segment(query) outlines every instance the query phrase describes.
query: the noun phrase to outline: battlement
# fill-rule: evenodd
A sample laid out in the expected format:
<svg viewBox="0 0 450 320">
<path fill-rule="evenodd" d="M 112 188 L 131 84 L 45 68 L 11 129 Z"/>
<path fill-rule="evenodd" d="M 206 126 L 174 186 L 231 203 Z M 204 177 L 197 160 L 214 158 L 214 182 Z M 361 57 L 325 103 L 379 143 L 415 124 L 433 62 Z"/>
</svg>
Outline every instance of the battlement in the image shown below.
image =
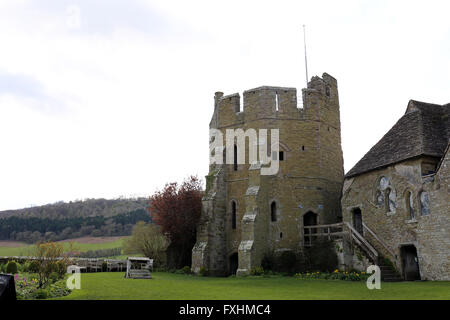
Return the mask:
<svg viewBox="0 0 450 320">
<path fill-rule="evenodd" d="M 292 87 L 262 86 L 247 90 L 243 92 L 243 104 L 241 107 L 241 97 L 239 93 L 225 95 L 221 92 L 216 92 L 215 97 L 215 106 L 214 123 L 218 126 L 229 126 L 243 121 L 266 118 L 281 118 L 285 117 L 302 119 L 309 109 L 317 108 L 318 100 L 324 100 L 324 103 L 337 103 L 337 83 L 336 79 L 324 72 L 322 78 L 315 76 L 311 78 L 306 89 L 302 89 L 303 101 L 303 108 L 299 107 L 297 101 L 297 89 Z"/>
</svg>

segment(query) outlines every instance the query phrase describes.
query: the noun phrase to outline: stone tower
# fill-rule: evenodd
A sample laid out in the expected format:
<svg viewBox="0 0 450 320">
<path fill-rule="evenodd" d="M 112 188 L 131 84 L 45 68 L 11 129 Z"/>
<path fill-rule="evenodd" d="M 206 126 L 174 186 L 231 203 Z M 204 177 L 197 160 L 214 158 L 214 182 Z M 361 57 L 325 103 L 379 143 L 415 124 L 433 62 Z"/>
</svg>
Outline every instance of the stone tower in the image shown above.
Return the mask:
<svg viewBox="0 0 450 320">
<path fill-rule="evenodd" d="M 340 197 L 343 180 L 343 160 L 341 144 L 340 116 L 337 81 L 325 72 L 321 77 L 314 77 L 302 91 L 304 108 L 297 108 L 297 94 L 295 88 L 265 86 L 245 91 L 243 95 L 243 111 L 240 105 L 239 93 L 225 96 L 219 91 L 215 96 L 214 113 L 209 127 L 222 131 L 224 135 L 226 129 L 279 129 L 279 171 L 273 175 L 261 175 L 261 164 L 214 164 L 210 166 L 200 222 L 197 229 L 197 241 L 192 254 L 192 270 L 197 273 L 202 267 L 212 275 L 248 274 L 252 268 L 259 266 L 265 253 L 289 250 L 301 252 L 305 244 L 303 225 L 334 223 L 340 218 Z M 248 159 L 248 142 L 244 153 Z"/>
</svg>

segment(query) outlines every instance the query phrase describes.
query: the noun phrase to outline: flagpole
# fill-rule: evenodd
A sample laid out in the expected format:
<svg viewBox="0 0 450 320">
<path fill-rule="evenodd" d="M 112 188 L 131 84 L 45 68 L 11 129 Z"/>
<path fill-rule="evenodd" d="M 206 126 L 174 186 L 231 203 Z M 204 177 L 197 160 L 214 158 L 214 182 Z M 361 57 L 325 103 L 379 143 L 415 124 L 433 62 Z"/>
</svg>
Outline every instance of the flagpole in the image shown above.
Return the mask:
<svg viewBox="0 0 450 320">
<path fill-rule="evenodd" d="M 308 81 L 308 74 L 307 59 L 306 42 L 306 32 L 305 25 L 303 25 L 304 41 L 304 45 L 305 61 L 306 78 L 306 87 L 307 89 Z"/>
</svg>

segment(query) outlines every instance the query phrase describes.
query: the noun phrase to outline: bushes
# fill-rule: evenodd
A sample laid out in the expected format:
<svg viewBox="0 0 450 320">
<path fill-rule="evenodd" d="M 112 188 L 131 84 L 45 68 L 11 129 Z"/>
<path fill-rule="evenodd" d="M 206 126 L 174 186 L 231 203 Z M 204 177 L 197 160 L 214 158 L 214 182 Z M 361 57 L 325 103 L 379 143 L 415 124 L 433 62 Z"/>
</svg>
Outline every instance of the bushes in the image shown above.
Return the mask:
<svg viewBox="0 0 450 320">
<path fill-rule="evenodd" d="M 353 272 L 340 271 L 337 269 L 330 273 L 328 272 L 318 272 L 320 271 L 312 272 L 298 273 L 295 275 L 297 278 L 309 280 L 318 279 L 335 280 L 358 281 L 365 281 L 370 276 L 364 272 L 353 271 Z"/>
<path fill-rule="evenodd" d="M 333 241 L 324 239 L 317 239 L 313 245 L 313 246 L 309 248 L 305 248 L 305 261 L 307 269 L 319 271 L 324 272 L 331 272 L 337 268 L 338 262 L 336 253 L 335 249 L 335 245 Z"/>
<path fill-rule="evenodd" d="M 6 273 L 13 274 L 17 274 L 18 272 L 18 264 L 14 261 L 9 261 L 6 266 Z"/>
<path fill-rule="evenodd" d="M 294 272 L 294 269 L 296 265 L 297 259 L 296 255 L 294 252 L 290 251 L 286 251 L 282 252 L 278 259 L 278 263 L 279 265 L 277 269 L 282 272 Z"/>
<path fill-rule="evenodd" d="M 206 276 L 208 275 L 208 271 L 203 267 L 201 267 L 199 271 L 199 274 L 202 276 Z"/>
<path fill-rule="evenodd" d="M 56 283 L 60 278 L 60 275 L 56 272 L 52 272 L 49 277 L 49 279 L 52 283 Z"/>
<path fill-rule="evenodd" d="M 39 269 L 39 262 L 35 260 L 34 260 L 30 262 L 28 267 L 28 271 L 26 272 L 33 273 L 37 273 Z"/>
<path fill-rule="evenodd" d="M 264 270 L 268 271 L 269 270 L 273 271 L 275 268 L 275 261 L 273 253 L 266 253 L 263 258 L 261 262 L 261 266 Z"/>
<path fill-rule="evenodd" d="M 191 268 L 188 266 L 184 266 L 182 269 L 183 273 L 186 274 L 191 274 Z"/>
<path fill-rule="evenodd" d="M 46 299 L 48 298 L 48 294 L 47 290 L 43 289 L 39 289 L 35 291 L 34 296 L 35 299 Z"/>
<path fill-rule="evenodd" d="M 255 276 L 263 275 L 264 274 L 264 270 L 263 267 L 255 267 L 250 270 L 250 275 Z"/>
</svg>

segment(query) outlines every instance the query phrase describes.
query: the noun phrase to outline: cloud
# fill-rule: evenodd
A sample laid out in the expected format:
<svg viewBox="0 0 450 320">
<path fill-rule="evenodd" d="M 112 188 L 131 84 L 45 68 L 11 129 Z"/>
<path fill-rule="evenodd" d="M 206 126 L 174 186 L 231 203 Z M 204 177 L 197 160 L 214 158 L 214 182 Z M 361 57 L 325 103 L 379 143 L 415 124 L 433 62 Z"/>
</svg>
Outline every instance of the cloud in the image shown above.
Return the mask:
<svg viewBox="0 0 450 320">
<path fill-rule="evenodd" d="M 21 74 L 13 74 L 0 70 L 0 96 L 3 95 L 10 96 L 23 101 L 25 105 L 39 112 L 43 112 L 49 114 L 59 114 L 64 112 L 66 108 L 66 105 L 64 101 L 55 98 L 49 95 L 43 85 L 32 76 Z"/>
<path fill-rule="evenodd" d="M 58 27 L 73 32 L 84 35 L 88 35 L 99 34 L 109 36 L 118 30 L 127 29 L 145 33 L 146 35 L 162 41 L 168 38 L 175 37 L 185 34 L 185 27 L 177 26 L 176 21 L 171 21 L 168 17 L 161 14 L 147 2 L 136 0 L 61 0 L 57 1 L 49 0 L 43 0 L 38 2 L 34 1 L 27 2 L 27 7 L 34 12 L 34 16 L 44 20 L 52 19 Z"/>
</svg>

